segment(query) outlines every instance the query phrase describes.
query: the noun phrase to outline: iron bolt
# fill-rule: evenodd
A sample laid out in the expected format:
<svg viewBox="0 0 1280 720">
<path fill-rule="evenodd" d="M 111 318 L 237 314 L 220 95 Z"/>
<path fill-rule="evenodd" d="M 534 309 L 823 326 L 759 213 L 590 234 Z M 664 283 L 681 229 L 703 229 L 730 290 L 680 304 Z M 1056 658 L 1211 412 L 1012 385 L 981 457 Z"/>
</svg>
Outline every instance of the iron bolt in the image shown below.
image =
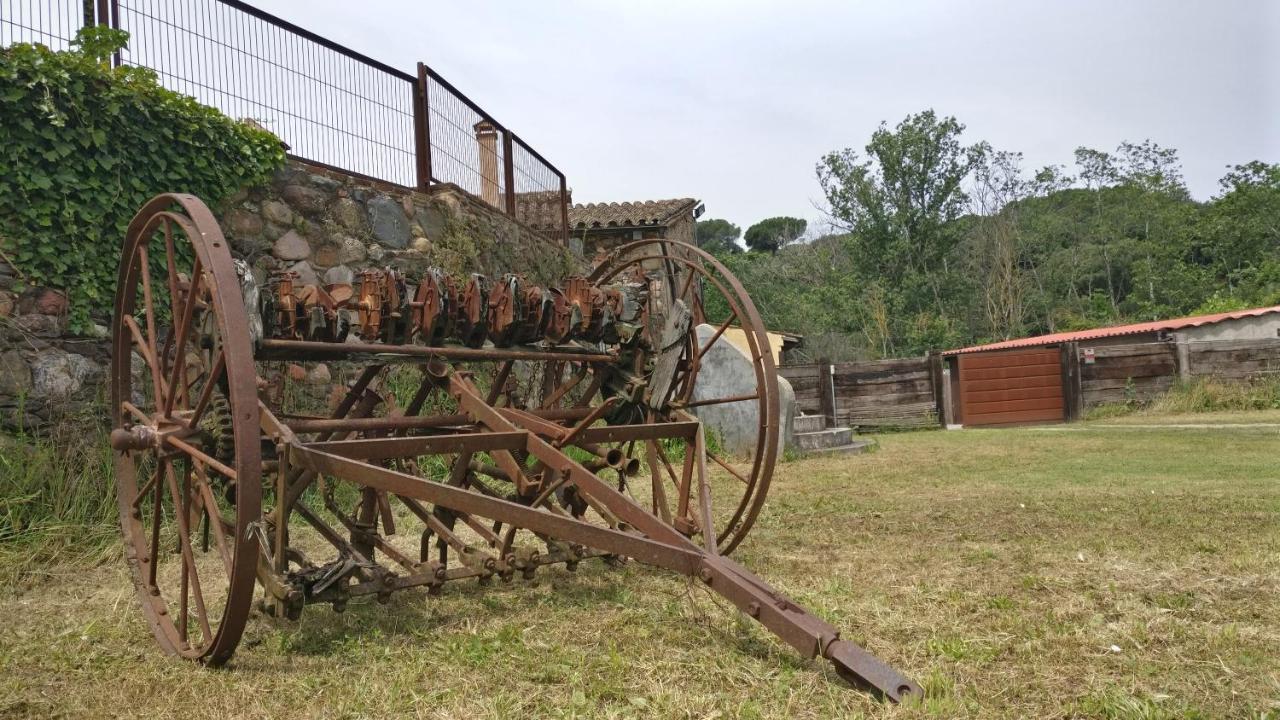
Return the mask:
<svg viewBox="0 0 1280 720">
<path fill-rule="evenodd" d="M 703 567 L 700 571 L 700 578 L 705 582 L 709 584 L 712 582 L 713 576 L 712 572 L 709 568 Z"/>
</svg>

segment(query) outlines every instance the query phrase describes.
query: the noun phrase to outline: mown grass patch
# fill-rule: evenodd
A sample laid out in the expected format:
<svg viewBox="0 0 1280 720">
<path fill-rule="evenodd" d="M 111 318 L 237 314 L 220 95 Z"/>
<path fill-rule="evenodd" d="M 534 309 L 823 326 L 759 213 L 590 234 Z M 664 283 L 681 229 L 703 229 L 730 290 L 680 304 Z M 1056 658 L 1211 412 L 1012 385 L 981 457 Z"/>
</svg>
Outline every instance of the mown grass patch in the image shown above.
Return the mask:
<svg viewBox="0 0 1280 720">
<path fill-rule="evenodd" d="M 0 600 L 0 717 L 514 717 L 698 718 L 969 717 L 1269 717 L 1280 712 L 1280 474 L 1275 463 L 1280 434 L 1273 429 L 1129 428 L 1089 423 L 1073 427 L 896 434 L 880 436 L 881 452 L 845 458 L 802 459 L 780 466 L 768 505 L 737 559 L 927 688 L 923 702 L 889 707 L 842 685 L 823 663 L 804 660 L 693 582 L 632 563 L 619 570 L 588 562 L 576 573 L 545 571 L 534 584 L 455 585 L 436 598 L 401 593 L 386 606 L 353 602 L 342 615 L 315 606 L 296 624 L 255 616 L 231 668 L 214 672 L 160 656 L 137 612 L 125 571 L 118 563 L 49 573 L 51 578 Z"/>
</svg>

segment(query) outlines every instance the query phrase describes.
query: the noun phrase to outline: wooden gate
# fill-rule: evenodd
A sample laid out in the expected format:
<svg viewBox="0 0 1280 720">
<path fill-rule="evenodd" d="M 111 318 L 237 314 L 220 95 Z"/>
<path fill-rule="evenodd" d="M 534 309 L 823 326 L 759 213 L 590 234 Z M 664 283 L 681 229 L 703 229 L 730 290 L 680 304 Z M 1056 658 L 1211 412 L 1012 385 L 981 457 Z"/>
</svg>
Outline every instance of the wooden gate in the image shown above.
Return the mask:
<svg viewBox="0 0 1280 720">
<path fill-rule="evenodd" d="M 996 425 L 1064 420 L 1062 370 L 1060 349 L 1055 348 L 962 354 L 958 355 L 960 422 L 966 426 Z"/>
</svg>

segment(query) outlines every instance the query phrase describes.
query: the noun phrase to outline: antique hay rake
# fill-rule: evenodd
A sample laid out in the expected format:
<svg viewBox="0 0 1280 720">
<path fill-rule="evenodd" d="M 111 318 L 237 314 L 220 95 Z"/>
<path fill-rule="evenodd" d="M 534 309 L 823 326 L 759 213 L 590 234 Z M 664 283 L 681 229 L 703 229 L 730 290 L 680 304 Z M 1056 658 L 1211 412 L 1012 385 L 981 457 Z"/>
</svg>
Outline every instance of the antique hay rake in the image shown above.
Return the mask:
<svg viewBox="0 0 1280 720">
<path fill-rule="evenodd" d="M 806 656 L 825 656 L 845 679 L 896 701 L 920 688 L 727 557 L 748 533 L 763 504 L 777 452 L 778 393 L 773 364 L 758 313 L 740 285 L 715 259 L 695 248 L 670 241 L 637 241 L 614 252 L 588 277 L 569 278 L 560 288 L 535 288 L 512 274 L 495 283 L 475 275 L 463 283 L 434 270 L 412 283 L 392 270 L 365 271 L 353 285 L 298 286 L 290 274 L 279 274 L 259 289 L 246 265 L 234 260 L 213 216 L 197 197 L 172 194 L 155 197 L 134 217 L 125 241 L 113 322 L 112 416 L 120 517 L 126 552 L 145 618 L 164 651 L 215 665 L 227 661 L 237 647 L 261 583 L 264 611 L 295 619 L 307 603 L 329 603 L 338 611 L 351 599 L 420 587 L 433 594 L 449 581 L 530 578 L 543 566 L 628 558 L 695 577 Z M 697 400 L 694 389 L 706 353 L 734 323 L 743 330 L 754 360 L 755 393 Z M 296 412 L 273 390 L 281 362 L 327 361 L 353 370 L 324 414 Z M 746 463 L 718 457 L 691 410 L 730 401 L 755 404 L 759 421 L 755 451 Z M 727 319 L 698 335 L 705 302 L 727 309 Z"/>
</svg>

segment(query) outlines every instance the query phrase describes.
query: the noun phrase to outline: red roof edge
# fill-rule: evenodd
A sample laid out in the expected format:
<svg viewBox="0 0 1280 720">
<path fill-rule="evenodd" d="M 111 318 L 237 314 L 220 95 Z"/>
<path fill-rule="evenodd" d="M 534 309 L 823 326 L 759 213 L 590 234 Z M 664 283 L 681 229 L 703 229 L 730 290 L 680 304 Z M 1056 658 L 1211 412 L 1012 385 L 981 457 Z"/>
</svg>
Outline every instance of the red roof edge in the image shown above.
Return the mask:
<svg viewBox="0 0 1280 720">
<path fill-rule="evenodd" d="M 1150 322 L 1115 326 L 1078 331 L 1043 335 L 948 350 L 941 353 L 944 357 L 967 353 L 1031 347 L 1074 341 L 1096 339 L 1153 332 L 1175 330 L 1212 324 L 1222 321 L 1261 316 L 1271 313 L 1280 312 L 1280 305 L 1274 306 Z"/>
</svg>

